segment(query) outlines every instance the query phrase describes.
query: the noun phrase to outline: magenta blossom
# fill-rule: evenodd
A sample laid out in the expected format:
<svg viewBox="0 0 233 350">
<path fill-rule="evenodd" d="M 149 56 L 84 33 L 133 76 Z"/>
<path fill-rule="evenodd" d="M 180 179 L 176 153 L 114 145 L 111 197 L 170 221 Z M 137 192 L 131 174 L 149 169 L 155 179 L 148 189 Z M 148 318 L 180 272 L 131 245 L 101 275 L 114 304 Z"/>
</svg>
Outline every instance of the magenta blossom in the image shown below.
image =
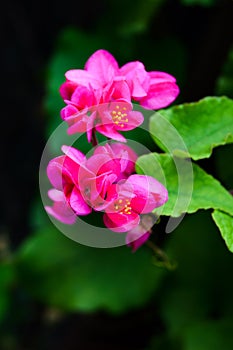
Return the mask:
<svg viewBox="0 0 233 350">
<path fill-rule="evenodd" d="M 66 154 L 55 158 L 49 162 L 47 169 L 47 174 L 50 181 L 55 188 L 49 191 L 49 197 L 55 202 L 52 207 L 46 207 L 47 212 L 59 220 L 65 223 L 74 223 L 74 216 L 72 212 L 76 215 L 87 215 L 93 210 L 102 210 L 108 202 L 105 201 L 107 194 L 108 188 L 113 184 L 133 173 L 135 169 L 134 165 L 137 158 L 136 154 L 130 147 L 123 144 L 114 144 L 110 145 L 106 144 L 105 146 L 97 146 L 93 155 L 87 159 L 81 152 L 72 147 L 66 146 L 62 146 L 62 151 Z"/>
<path fill-rule="evenodd" d="M 92 156 L 85 161 L 79 169 L 78 180 L 81 192 L 82 192 L 85 199 L 93 209 L 99 211 L 104 209 L 109 203 L 106 199 L 108 191 L 111 185 L 119 182 L 120 180 L 125 179 L 135 171 L 135 164 L 137 157 L 136 153 L 128 146 L 120 143 L 113 144 L 107 144 L 104 146 L 100 146 L 96 147 Z"/>
<path fill-rule="evenodd" d="M 118 177 L 117 181 L 128 178 L 128 176 L 134 173 L 135 173 L 135 164 L 138 157 L 137 155 L 128 145 L 119 143 L 115 143 L 107 144 L 104 146 L 99 146 L 95 148 L 94 152 L 95 156 L 97 154 L 103 154 L 107 153 L 108 155 L 114 159 L 119 159 L 121 164 L 121 172 Z"/>
<path fill-rule="evenodd" d="M 120 181 L 119 183 L 110 187 L 108 193 L 107 201 L 109 201 L 109 205 L 105 208 L 104 221 L 105 225 L 113 231 L 118 232 L 126 232 L 131 230 L 138 226 L 140 222 L 140 214 L 144 214 L 152 212 L 156 208 L 161 206 L 168 200 L 168 194 L 166 188 L 159 182 L 151 176 L 139 175 L 134 174 L 127 178 L 129 179 Z"/>
<path fill-rule="evenodd" d="M 78 150 L 69 146 L 62 146 L 63 155 L 55 158 L 50 161 L 47 168 L 47 174 L 50 181 L 54 188 L 48 191 L 49 198 L 53 201 L 53 206 L 46 206 L 47 212 L 58 220 L 66 224 L 72 224 L 76 222 L 76 217 L 90 214 L 92 210 L 97 211 L 101 211 L 104 213 L 103 218 L 105 226 L 115 232 L 127 232 L 126 241 L 127 245 L 131 247 L 133 251 L 137 250 L 149 237 L 150 233 L 149 221 L 145 219 L 154 209 L 163 205 L 168 200 L 168 195 L 167 191 L 163 185 L 151 176 L 140 175 L 134 174 L 135 170 L 135 164 L 137 157 L 136 153 L 127 145 L 118 143 L 113 143 L 102 146 L 97 146 L 91 156 L 87 158 Z"/>
<path fill-rule="evenodd" d="M 136 101 L 145 108 L 150 109 L 159 109 L 167 106 L 173 102 L 179 93 L 179 89 L 176 83 L 176 79 L 167 73 L 156 71 L 147 72 L 143 64 L 138 61 L 129 62 L 120 68 L 114 57 L 107 50 L 98 50 L 89 58 L 85 65 L 84 69 L 74 69 L 67 71 L 65 75 L 66 81 L 60 86 L 60 93 L 64 101 L 67 105 L 61 110 L 61 117 L 69 124 L 68 133 L 73 134 L 79 132 L 87 132 L 88 141 L 91 142 L 94 129 L 109 138 L 123 142 L 127 140 L 118 132 L 131 130 L 141 125 L 143 121 L 143 117 L 140 112 L 132 110 L 132 101 Z"/>
<path fill-rule="evenodd" d="M 105 103 L 122 99 L 129 102 L 132 100 L 138 101 L 144 107 L 150 109 L 159 109 L 167 106 L 174 101 L 179 93 L 179 89 L 176 83 L 176 79 L 169 74 L 163 72 L 155 71 L 147 72 L 142 62 L 136 61 L 130 62 L 124 65 L 120 68 L 114 57 L 107 50 L 99 50 L 92 54 L 85 65 L 84 70 L 80 69 L 75 69 L 67 71 L 65 75 L 66 81 L 60 86 L 60 94 L 66 103 L 75 105 L 79 109 L 85 105 L 90 106 L 94 102 L 98 104 Z M 90 92 L 85 92 L 84 97 L 80 92 L 80 86 L 85 88 Z M 87 99 L 87 94 L 90 94 L 90 103 L 82 102 Z"/>
<path fill-rule="evenodd" d="M 87 137 L 89 142 L 91 141 L 92 133 L 95 130 L 107 137 L 122 142 L 126 142 L 126 139 L 118 131 L 126 131 L 131 130 L 139 126 L 143 123 L 144 118 L 141 112 L 135 111 L 132 110 L 132 104 L 128 102 L 117 101 L 119 102 L 114 102 L 102 104 L 88 108 L 86 108 L 79 112 L 76 106 L 70 105 L 66 106 L 62 111 L 62 117 L 68 124 L 68 134 L 74 134 L 78 132 L 87 132 Z"/>
</svg>

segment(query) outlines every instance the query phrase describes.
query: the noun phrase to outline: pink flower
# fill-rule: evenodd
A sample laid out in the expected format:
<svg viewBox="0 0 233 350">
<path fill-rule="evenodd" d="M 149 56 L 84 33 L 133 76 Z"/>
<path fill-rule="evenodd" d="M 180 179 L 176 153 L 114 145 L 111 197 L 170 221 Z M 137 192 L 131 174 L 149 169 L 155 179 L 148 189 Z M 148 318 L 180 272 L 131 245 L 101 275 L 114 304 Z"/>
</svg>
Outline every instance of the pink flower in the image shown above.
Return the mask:
<svg viewBox="0 0 233 350">
<path fill-rule="evenodd" d="M 104 222 L 107 227 L 113 231 L 118 232 L 126 232 L 131 230 L 138 226 L 140 221 L 140 214 L 144 214 L 152 212 L 156 208 L 163 205 L 168 200 L 168 194 L 166 188 L 154 178 L 149 176 L 135 174 L 128 177 L 128 179 L 111 186 L 108 190 L 108 194 L 107 201 L 109 201 L 109 205 L 105 209 Z"/>
<path fill-rule="evenodd" d="M 72 147 L 66 146 L 62 146 L 62 151 L 66 154 L 55 158 L 49 162 L 47 169 L 47 174 L 50 181 L 54 188 L 48 192 L 49 196 L 55 203 L 52 207 L 45 207 L 48 213 L 64 223 L 74 223 L 74 217 L 72 212 L 76 215 L 88 215 L 93 209 L 99 211 L 104 209 L 110 202 L 106 202 L 107 192 L 111 185 L 126 177 L 134 171 L 134 166 L 137 156 L 135 152 L 128 146 L 120 144 L 116 144 L 110 145 L 106 144 L 105 146 L 97 146 L 93 155 L 87 159 L 81 152 Z"/>
<path fill-rule="evenodd" d="M 61 111 L 61 117 L 69 124 L 68 133 L 73 134 L 77 132 L 87 132 L 88 140 L 90 142 L 92 135 L 92 130 L 95 129 L 107 137 L 124 142 L 125 138 L 118 131 L 127 131 L 139 126 L 143 121 L 143 117 L 141 113 L 132 110 L 131 101 L 136 101 L 145 108 L 150 109 L 159 109 L 167 106 L 174 101 L 179 93 L 179 89 L 176 83 L 176 79 L 169 74 L 163 72 L 155 71 L 147 72 L 143 64 L 138 61 L 129 62 L 120 68 L 114 57 L 107 50 L 98 50 L 89 58 L 85 65 L 84 69 L 74 69 L 70 70 L 65 73 L 66 81 L 60 86 L 60 93 L 62 97 L 67 105 Z"/>
<path fill-rule="evenodd" d="M 99 50 L 92 54 L 85 65 L 84 70 L 80 69 L 75 69 L 67 71 L 65 75 L 66 81 L 60 86 L 60 93 L 66 103 L 70 103 L 75 105 L 80 109 L 84 101 L 89 93 L 89 102 L 84 103 L 89 106 L 94 104 L 105 103 L 122 99 L 129 102 L 132 100 L 138 101 L 143 107 L 151 109 L 159 109 L 165 107 L 174 101 L 179 93 L 179 89 L 176 83 L 176 79 L 169 74 L 163 72 L 155 71 L 147 72 L 142 62 L 136 61 L 130 62 L 124 65 L 120 68 L 114 57 L 107 50 Z M 85 93 L 79 87 L 83 87 L 87 89 Z"/>
<path fill-rule="evenodd" d="M 78 150 L 69 146 L 62 146 L 63 155 L 55 158 L 50 161 L 47 168 L 47 174 L 50 181 L 54 188 L 48 191 L 49 198 L 53 201 L 53 206 L 46 206 L 47 212 L 58 220 L 66 224 L 73 224 L 78 216 L 86 215 L 90 214 L 92 210 L 104 212 L 103 218 L 105 226 L 115 232 L 127 232 L 126 243 L 135 252 L 149 237 L 152 225 L 150 219 L 152 215 L 144 215 L 152 212 L 156 208 L 161 206 L 168 200 L 168 195 L 167 191 L 163 185 L 151 176 L 140 175 L 134 174 L 135 170 L 135 164 L 137 157 L 136 153 L 127 145 L 118 143 L 113 143 L 96 147 L 92 155 L 88 159 Z"/>
<path fill-rule="evenodd" d="M 126 178 L 135 171 L 135 163 L 137 156 L 135 152 L 128 146 L 117 143 L 116 144 L 101 146 L 96 147 L 92 156 L 87 159 L 79 169 L 78 178 L 80 189 L 86 201 L 94 210 L 99 211 L 103 210 L 109 203 L 106 199 L 108 191 L 111 185 L 115 184 L 124 178 Z"/>
<path fill-rule="evenodd" d="M 111 157 L 114 159 L 119 159 L 120 161 L 121 167 L 121 171 L 119 175 L 118 176 L 117 181 L 128 178 L 128 176 L 134 173 L 135 171 L 135 164 L 138 157 L 138 156 L 134 151 L 134 150 L 127 145 L 126 144 L 122 144 L 117 142 L 117 143 L 106 144 L 105 146 L 99 146 L 95 148 L 94 153 L 95 154 L 101 154 L 106 153 Z"/>
<path fill-rule="evenodd" d="M 107 108 L 105 104 L 99 106 L 98 111 L 98 115 L 95 127 L 96 130 L 107 137 L 122 142 L 126 142 L 126 139 L 118 131 L 128 131 L 133 129 L 139 126 L 143 123 L 144 118 L 141 112 L 136 111 L 132 111 L 132 107 L 131 103 L 125 102 L 121 102 L 111 102 Z"/>
<path fill-rule="evenodd" d="M 95 130 L 109 138 L 126 143 L 126 139 L 118 131 L 126 131 L 131 130 L 137 127 L 142 124 L 144 119 L 142 113 L 132 110 L 132 104 L 128 102 L 117 101 L 119 102 L 112 102 L 109 104 L 101 104 L 97 106 L 83 109 L 80 113 L 74 105 L 69 105 L 65 107 L 62 111 L 62 118 L 69 124 L 68 130 L 68 134 L 73 134 L 79 132 L 87 132 L 87 136 L 89 143 L 92 135 L 92 130 Z"/>
</svg>

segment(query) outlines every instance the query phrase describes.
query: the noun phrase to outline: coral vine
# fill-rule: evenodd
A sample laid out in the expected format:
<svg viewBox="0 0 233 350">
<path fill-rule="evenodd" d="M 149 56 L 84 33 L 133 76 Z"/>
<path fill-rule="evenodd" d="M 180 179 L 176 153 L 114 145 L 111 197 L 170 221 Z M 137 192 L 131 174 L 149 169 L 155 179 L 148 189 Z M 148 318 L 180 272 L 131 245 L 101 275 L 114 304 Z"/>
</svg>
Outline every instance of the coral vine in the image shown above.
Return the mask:
<svg viewBox="0 0 233 350">
<path fill-rule="evenodd" d="M 126 243 L 134 252 L 149 238 L 153 224 L 150 214 L 154 209 L 163 205 L 168 199 L 167 189 L 153 177 L 145 175 L 136 175 L 135 170 L 136 154 L 126 143 L 126 139 L 120 132 L 131 130 L 141 125 L 144 119 L 141 112 L 133 111 L 132 101 L 135 101 L 148 109 L 157 109 L 167 106 L 177 97 L 179 90 L 174 77 L 164 72 L 147 72 L 143 64 L 138 61 L 128 63 L 121 67 L 110 53 L 104 50 L 98 50 L 86 62 L 84 69 L 75 69 L 67 71 L 65 75 L 66 81 L 60 86 L 60 93 L 66 105 L 61 111 L 61 117 L 68 125 L 68 134 L 87 133 L 88 142 L 92 142 L 93 148 L 93 154 L 88 158 L 78 150 L 73 147 L 62 145 L 63 155 L 55 158 L 50 161 L 47 168 L 47 175 L 53 187 L 48 194 L 54 205 L 46 207 L 47 212 L 58 220 L 66 224 L 74 224 L 77 216 L 87 215 L 94 211 L 102 211 L 104 224 L 111 230 L 118 233 L 127 232 Z M 104 146 L 99 145 L 96 136 L 97 131 L 108 139 Z M 114 143 L 108 140 L 119 141 Z"/>
</svg>

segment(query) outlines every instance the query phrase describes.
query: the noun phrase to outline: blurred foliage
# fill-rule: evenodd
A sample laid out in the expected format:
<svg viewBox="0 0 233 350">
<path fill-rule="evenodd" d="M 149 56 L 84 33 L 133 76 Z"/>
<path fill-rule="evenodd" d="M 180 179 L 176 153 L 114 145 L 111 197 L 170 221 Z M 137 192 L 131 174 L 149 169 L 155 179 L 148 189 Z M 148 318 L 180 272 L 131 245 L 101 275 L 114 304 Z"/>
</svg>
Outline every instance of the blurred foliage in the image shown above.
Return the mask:
<svg viewBox="0 0 233 350">
<path fill-rule="evenodd" d="M 219 95 L 225 95 L 230 97 L 233 98 L 233 47 L 232 47 L 224 64 L 220 76 L 217 81 L 216 86 L 216 93 Z"/>
<path fill-rule="evenodd" d="M 187 5 L 189 6 L 196 5 L 205 6 L 209 7 L 207 6 L 212 6 L 216 4 L 218 0 L 180 0 L 183 5 Z"/>
<path fill-rule="evenodd" d="M 9 310 L 9 308 L 11 300 L 11 291 L 14 281 L 14 268 L 11 262 L 4 262 L 0 264 L 0 324 Z"/>
<path fill-rule="evenodd" d="M 217 233 L 217 229 L 210 218 L 210 213 L 206 211 L 202 211 L 185 217 L 180 225 L 169 237 L 166 248 L 169 255 L 176 259 L 178 267 L 172 274 L 164 279 L 161 287 L 159 307 L 165 326 L 165 332 L 151 341 L 150 350 L 175 349 L 189 350 L 200 349 L 207 350 L 224 348 L 228 350 L 232 349 L 233 335 L 229 328 L 232 328 L 233 301 L 231 297 L 233 290 L 233 285 L 232 280 L 228 278 L 233 267 L 233 255 L 226 251 L 223 243 Z"/>
<path fill-rule="evenodd" d="M 151 252 L 146 249 L 142 249 L 136 254 L 131 254 L 127 247 L 107 249 L 100 249 L 83 246 L 65 237 L 51 226 L 47 226 L 34 234 L 21 248 L 16 258 L 16 266 L 18 275 L 23 288 L 29 289 L 30 293 L 40 300 L 54 307 L 72 311 L 76 310 L 88 312 L 99 310 L 106 310 L 116 313 L 125 312 L 129 309 L 143 305 L 155 292 L 165 271 L 157 268 L 152 263 Z"/>
</svg>

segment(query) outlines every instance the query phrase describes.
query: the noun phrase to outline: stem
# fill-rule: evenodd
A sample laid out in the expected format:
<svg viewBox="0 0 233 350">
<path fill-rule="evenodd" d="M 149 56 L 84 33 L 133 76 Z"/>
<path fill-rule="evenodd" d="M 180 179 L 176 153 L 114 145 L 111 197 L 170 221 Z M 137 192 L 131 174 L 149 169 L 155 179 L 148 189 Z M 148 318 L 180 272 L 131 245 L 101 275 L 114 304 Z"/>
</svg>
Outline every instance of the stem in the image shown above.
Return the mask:
<svg viewBox="0 0 233 350">
<path fill-rule="evenodd" d="M 93 146 L 94 147 L 98 145 L 98 141 L 97 141 L 95 129 L 93 127 L 92 134 L 91 142 Z"/>
<path fill-rule="evenodd" d="M 174 270 L 177 266 L 177 264 L 176 263 L 169 260 L 169 258 L 164 251 L 154 244 L 152 241 L 148 240 L 146 243 L 149 248 L 151 248 L 154 254 L 156 259 L 154 264 L 160 267 L 165 267 L 169 270 Z"/>
</svg>

